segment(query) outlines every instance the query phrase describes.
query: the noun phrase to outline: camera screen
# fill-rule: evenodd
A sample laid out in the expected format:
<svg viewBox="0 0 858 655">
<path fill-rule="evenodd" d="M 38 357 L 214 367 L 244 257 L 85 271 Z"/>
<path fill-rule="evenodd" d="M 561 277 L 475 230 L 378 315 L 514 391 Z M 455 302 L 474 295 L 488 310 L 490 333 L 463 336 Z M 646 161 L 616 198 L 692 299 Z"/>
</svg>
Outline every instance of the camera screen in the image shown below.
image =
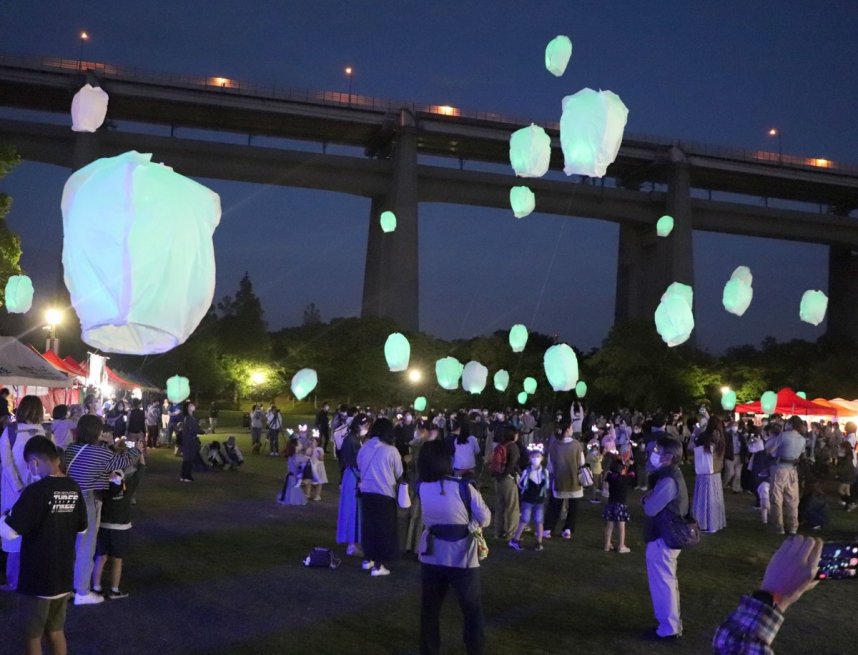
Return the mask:
<svg viewBox="0 0 858 655">
<path fill-rule="evenodd" d="M 858 543 L 824 543 L 816 579 L 821 580 L 832 580 L 855 579 L 858 572 Z"/>
</svg>

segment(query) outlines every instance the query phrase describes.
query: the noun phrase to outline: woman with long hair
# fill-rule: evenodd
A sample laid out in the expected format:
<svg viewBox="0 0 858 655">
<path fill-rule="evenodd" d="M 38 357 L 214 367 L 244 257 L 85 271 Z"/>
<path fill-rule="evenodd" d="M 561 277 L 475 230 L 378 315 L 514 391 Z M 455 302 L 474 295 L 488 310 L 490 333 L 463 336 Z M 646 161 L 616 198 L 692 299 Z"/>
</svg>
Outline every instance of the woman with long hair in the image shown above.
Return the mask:
<svg viewBox="0 0 858 655">
<path fill-rule="evenodd" d="M 342 439 L 338 454 L 343 469 L 337 520 L 337 532 L 336 539 L 337 543 L 347 544 L 346 554 L 350 556 L 363 556 L 360 545 L 361 539 L 358 488 L 360 477 L 357 461 L 362 442 L 368 433 L 371 423 L 369 418 L 364 414 L 359 414 L 352 419 L 348 418 L 350 422 L 346 430 L 346 436 Z"/>
<path fill-rule="evenodd" d="M 726 517 L 721 474 L 723 469 L 726 444 L 723 423 L 719 417 L 713 415 L 706 424 L 705 428 L 693 438 L 696 479 L 692 507 L 692 513 L 703 532 L 714 533 L 726 527 Z"/>
<path fill-rule="evenodd" d="M 181 431 L 182 443 L 181 449 L 182 459 L 180 482 L 193 482 L 192 471 L 193 464 L 199 456 L 200 446 L 200 441 L 198 437 L 200 430 L 198 422 L 194 415 L 195 409 L 195 404 L 187 399 L 182 405 L 182 427 Z"/>
</svg>

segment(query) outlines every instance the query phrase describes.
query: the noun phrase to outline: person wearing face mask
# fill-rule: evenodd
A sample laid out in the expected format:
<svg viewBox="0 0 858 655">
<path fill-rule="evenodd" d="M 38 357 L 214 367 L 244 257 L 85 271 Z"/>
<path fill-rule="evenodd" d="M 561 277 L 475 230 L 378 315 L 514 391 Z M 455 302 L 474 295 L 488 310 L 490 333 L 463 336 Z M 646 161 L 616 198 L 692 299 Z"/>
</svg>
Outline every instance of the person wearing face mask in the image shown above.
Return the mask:
<svg viewBox="0 0 858 655">
<path fill-rule="evenodd" d="M 363 557 L 360 545 L 361 537 L 359 514 L 358 486 L 360 478 L 357 461 L 358 453 L 370 427 L 370 421 L 365 415 L 359 414 L 354 419 L 344 430 L 345 434 L 342 438 L 338 451 L 338 457 L 343 468 L 341 489 L 338 512 L 336 542 L 342 544 L 347 544 L 346 555 Z"/>
<path fill-rule="evenodd" d="M 521 543 L 522 534 L 526 526 L 533 520 L 536 539 L 534 550 L 538 552 L 543 550 L 544 510 L 550 486 L 549 473 L 542 465 L 543 461 L 543 444 L 535 444 L 528 448 L 529 454 L 529 465 L 523 472 L 519 483 L 521 519 L 513 537 L 508 543 L 509 547 L 518 551 L 523 550 Z"/>
<path fill-rule="evenodd" d="M 677 573 L 677 563 L 680 550 L 669 548 L 659 533 L 655 518 L 661 511 L 668 511 L 684 517 L 688 514 L 689 502 L 687 486 L 678 466 L 682 458 L 682 443 L 668 437 L 660 437 L 655 445 L 648 463 L 650 492 L 642 498 L 644 513 L 644 539 L 646 543 L 646 564 L 649 587 L 655 618 L 659 622 L 654 635 L 661 640 L 678 639 L 682 633 L 682 624 L 680 616 L 680 600 Z"/>
</svg>

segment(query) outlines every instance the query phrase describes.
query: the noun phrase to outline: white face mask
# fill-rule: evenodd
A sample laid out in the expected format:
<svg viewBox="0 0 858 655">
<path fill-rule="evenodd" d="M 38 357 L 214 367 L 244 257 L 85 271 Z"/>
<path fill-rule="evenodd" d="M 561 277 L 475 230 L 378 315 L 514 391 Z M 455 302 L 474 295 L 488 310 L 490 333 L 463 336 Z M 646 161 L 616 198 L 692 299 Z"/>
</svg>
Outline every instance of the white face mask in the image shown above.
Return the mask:
<svg viewBox="0 0 858 655">
<path fill-rule="evenodd" d="M 361 429 L 360 431 L 360 435 L 362 436 L 366 436 L 368 432 L 368 429 Z"/>
<path fill-rule="evenodd" d="M 661 460 L 662 454 L 655 452 L 651 453 L 649 462 L 652 468 L 656 469 L 660 468 L 662 464 Z"/>
</svg>

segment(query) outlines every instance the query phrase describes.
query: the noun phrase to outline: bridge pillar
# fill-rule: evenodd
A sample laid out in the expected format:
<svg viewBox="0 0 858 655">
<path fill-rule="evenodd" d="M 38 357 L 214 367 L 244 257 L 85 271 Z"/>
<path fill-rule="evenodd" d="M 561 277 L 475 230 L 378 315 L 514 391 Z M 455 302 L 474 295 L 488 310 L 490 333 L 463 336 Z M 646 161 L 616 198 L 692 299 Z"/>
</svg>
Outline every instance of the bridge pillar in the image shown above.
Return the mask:
<svg viewBox="0 0 858 655">
<path fill-rule="evenodd" d="M 829 275 L 828 294 L 829 298 L 828 313 L 827 335 L 838 340 L 849 340 L 858 343 L 858 251 L 847 247 L 829 246 Z"/>
<path fill-rule="evenodd" d="M 99 133 L 75 132 L 73 137 L 72 170 L 77 171 L 98 158 Z"/>
</svg>

